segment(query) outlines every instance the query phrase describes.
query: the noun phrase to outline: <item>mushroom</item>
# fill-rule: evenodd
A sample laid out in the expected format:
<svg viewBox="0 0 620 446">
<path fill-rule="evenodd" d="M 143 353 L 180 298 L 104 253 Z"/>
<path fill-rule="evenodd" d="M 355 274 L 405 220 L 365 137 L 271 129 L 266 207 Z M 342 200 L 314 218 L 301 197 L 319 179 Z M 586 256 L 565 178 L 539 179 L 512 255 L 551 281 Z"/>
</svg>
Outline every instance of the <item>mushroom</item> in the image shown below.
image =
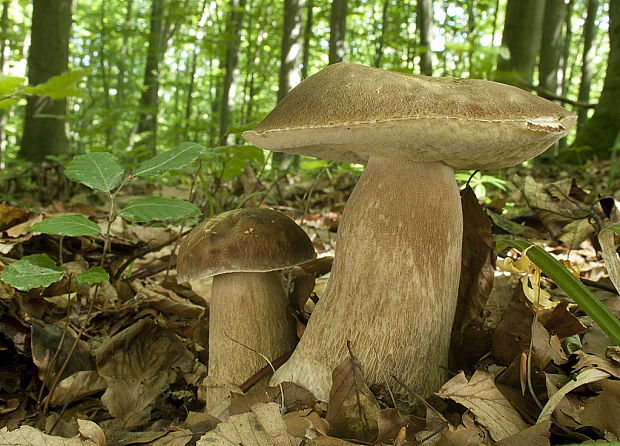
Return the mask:
<svg viewBox="0 0 620 446">
<path fill-rule="evenodd" d="M 462 217 L 458 187 L 452 169 L 495 169 L 517 164 L 536 156 L 567 133 L 576 117 L 556 104 L 509 85 L 474 79 L 435 78 L 398 73 L 349 63 L 332 64 L 299 84 L 253 130 L 244 132 L 244 138 L 259 148 L 367 164 L 347 203 L 339 227 L 335 257 L 331 277 L 291 358 L 276 373 L 270 382 L 291 381 L 305 387 L 321 400 L 328 401 L 333 369 L 347 357 L 346 341 L 350 342 L 369 384 L 383 383 L 390 374 L 398 375 L 412 389 L 425 396 L 442 385 L 447 364 L 450 333 L 456 306 L 461 261 Z"/>
<path fill-rule="evenodd" d="M 317 257 L 312 244 L 305 232 L 291 219 L 275 211 L 260 208 L 235 210 L 221 213 L 198 224 L 182 241 L 177 260 L 178 282 L 201 279 L 213 276 L 213 281 L 209 311 L 209 350 L 208 373 L 209 377 L 240 385 L 267 364 L 256 352 L 260 352 L 272 361 L 294 348 L 296 340 L 296 329 L 294 320 L 288 310 L 288 298 L 280 271 Z M 206 393 L 207 407 L 211 407 L 228 394 L 223 388 L 209 386 Z"/>
</svg>

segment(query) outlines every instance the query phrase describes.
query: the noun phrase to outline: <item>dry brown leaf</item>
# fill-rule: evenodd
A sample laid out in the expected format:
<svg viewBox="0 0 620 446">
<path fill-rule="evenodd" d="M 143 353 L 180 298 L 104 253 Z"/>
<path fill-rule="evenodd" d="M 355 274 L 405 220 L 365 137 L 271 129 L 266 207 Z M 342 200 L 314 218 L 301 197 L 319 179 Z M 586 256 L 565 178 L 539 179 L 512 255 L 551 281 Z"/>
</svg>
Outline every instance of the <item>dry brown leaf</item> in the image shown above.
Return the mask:
<svg viewBox="0 0 620 446">
<path fill-rule="evenodd" d="M 608 439 L 611 438 L 605 433 L 610 432 L 615 436 L 614 442 L 620 440 L 620 381 L 616 381 L 608 379 L 600 382 L 601 388 L 601 393 L 597 396 L 591 398 L 585 403 L 585 407 L 579 418 L 583 425 L 592 426 L 603 432 L 603 436 Z"/>
<path fill-rule="evenodd" d="M 496 255 L 495 244 L 491 230 L 491 221 L 482 209 L 471 187 L 467 186 L 461 193 L 461 200 L 464 224 L 463 235 L 461 269 L 457 307 L 453 329 L 456 335 L 460 334 L 471 321 L 480 314 L 485 305 L 493 285 Z"/>
<path fill-rule="evenodd" d="M 107 385 L 104 379 L 95 371 L 78 371 L 60 382 L 56 388 L 49 403 L 50 407 L 62 406 L 68 401 L 75 402 L 85 397 L 105 390 Z"/>
<path fill-rule="evenodd" d="M 587 354 L 582 351 L 577 352 L 578 358 L 578 362 L 574 365 L 574 370 L 578 370 L 590 367 L 597 368 L 604 371 L 608 373 L 616 378 L 620 379 L 620 365 L 616 362 L 610 360 L 596 355 Z"/>
<path fill-rule="evenodd" d="M 533 318 L 533 312 L 524 302 L 525 298 L 522 289 L 519 285 L 515 290 L 514 295 L 507 308 L 502 319 L 495 330 L 492 338 L 493 352 L 494 356 L 499 364 L 506 366 L 512 362 L 514 358 L 520 356 L 522 351 L 528 348 L 531 332 L 531 325 Z"/>
<path fill-rule="evenodd" d="M 477 431 L 475 428 L 467 428 L 463 426 L 456 428 L 450 425 L 442 432 L 435 446 L 483 446 L 484 444 Z"/>
<path fill-rule="evenodd" d="M 197 305 L 188 300 L 181 297 L 174 292 L 157 285 L 149 287 L 144 287 L 140 280 L 135 280 L 131 282 L 131 286 L 137 294 L 136 297 L 142 304 L 150 306 L 160 311 L 170 314 L 175 314 L 192 319 L 198 319 L 205 311 L 205 307 Z"/>
<path fill-rule="evenodd" d="M 6 230 L 7 237 L 16 238 L 25 236 L 25 240 L 38 233 L 27 231 L 30 226 L 43 220 L 44 216 L 40 214 L 25 222 L 16 225 Z"/>
<path fill-rule="evenodd" d="M 230 416 L 250 411 L 251 407 L 259 403 L 275 402 L 281 405 L 282 402 L 280 386 L 266 387 L 247 394 L 243 394 L 231 392 Z M 316 401 L 310 392 L 291 382 L 285 382 L 281 384 L 284 392 L 284 403 L 287 410 L 298 410 L 314 406 Z"/>
<path fill-rule="evenodd" d="M 150 442 L 142 443 L 145 446 L 184 446 L 191 442 L 194 436 L 192 432 L 188 430 L 177 430 L 175 431 L 167 432 L 166 434 Z"/>
<path fill-rule="evenodd" d="M 328 410 L 326 418 L 331 428 L 330 434 L 340 437 L 356 439 L 363 441 L 374 441 L 377 437 L 378 429 L 377 420 L 380 410 L 378 403 L 368 386 L 364 381 L 362 372 L 354 356 L 351 353 L 349 358 L 345 359 L 332 373 L 333 382 L 330 394 Z"/>
<path fill-rule="evenodd" d="M 548 320 L 545 321 L 544 326 L 550 334 L 557 335 L 560 340 L 562 340 L 573 335 L 584 333 L 587 329 L 568 309 L 568 301 L 561 301 L 553 310 Z"/>
<path fill-rule="evenodd" d="M 106 380 L 108 387 L 101 400 L 113 417 L 117 418 L 122 425 L 128 428 L 142 425 L 150 418 L 150 404 L 176 379 L 177 371 L 190 372 L 193 362 L 193 356 L 185 347 L 181 340 L 170 330 L 160 326 L 149 318 L 145 318 L 119 333 L 102 345 L 96 353 L 99 374 Z"/>
<path fill-rule="evenodd" d="M 283 417 L 283 419 L 287 427 L 288 433 L 294 437 L 299 438 L 306 438 L 310 439 L 326 435 L 329 429 L 329 423 L 317 413 L 309 409 L 286 413 Z"/>
<path fill-rule="evenodd" d="M 477 422 L 487 428 L 492 438 L 497 441 L 514 434 L 526 428 L 526 424 L 509 402 L 499 391 L 495 385 L 493 375 L 477 370 L 468 382 L 463 371 L 446 383 L 437 394 L 442 398 L 449 398 L 468 408 L 474 414 Z"/>
<path fill-rule="evenodd" d="M 280 414 L 279 407 L 276 403 L 262 403 L 253 407 L 251 412 L 230 416 L 227 422 L 221 423 L 212 431 L 202 436 L 195 446 L 207 446 L 215 444 L 222 446 L 237 446 L 241 444 L 245 446 L 298 446 L 302 440 L 290 436 Z"/>
<path fill-rule="evenodd" d="M 502 440 L 495 443 L 495 446 L 546 446 L 550 444 L 549 437 L 549 430 L 551 425 L 551 421 L 543 421 L 527 428 Z"/>
<path fill-rule="evenodd" d="M 315 439 L 307 441 L 303 446 L 358 446 L 358 444 L 349 442 L 344 440 L 332 437 L 320 437 Z"/>
<path fill-rule="evenodd" d="M 537 354 L 536 358 L 540 369 L 543 370 L 551 360 L 552 362 L 557 365 L 565 364 L 568 360 L 568 358 L 563 350 L 560 339 L 555 335 L 549 335 L 549 333 L 538 320 L 534 325 L 532 344 L 534 352 Z"/>
<path fill-rule="evenodd" d="M 31 213 L 30 211 L 20 208 L 7 206 L 5 202 L 0 202 L 0 232 L 12 227 L 26 220 Z"/>
<path fill-rule="evenodd" d="M 85 420 L 78 420 L 78 424 L 80 435 L 70 438 L 48 435 L 33 427 L 26 425 L 22 426 L 18 429 L 9 432 L 6 427 L 0 429 L 0 444 L 4 445 L 19 446 L 31 446 L 35 445 L 56 446 L 105 446 L 105 438 L 102 431 L 94 422 Z"/>
</svg>

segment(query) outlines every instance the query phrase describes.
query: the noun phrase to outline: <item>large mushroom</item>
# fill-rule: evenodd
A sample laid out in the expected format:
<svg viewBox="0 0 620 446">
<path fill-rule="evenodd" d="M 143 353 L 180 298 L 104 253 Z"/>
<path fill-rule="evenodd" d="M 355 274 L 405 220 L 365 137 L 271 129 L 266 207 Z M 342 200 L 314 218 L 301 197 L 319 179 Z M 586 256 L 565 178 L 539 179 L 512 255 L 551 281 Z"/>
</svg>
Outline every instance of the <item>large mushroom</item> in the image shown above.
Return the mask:
<svg viewBox="0 0 620 446">
<path fill-rule="evenodd" d="M 292 349 L 296 341 L 295 321 L 288 311 L 288 299 L 280 270 L 300 264 L 317 257 L 312 244 L 305 232 L 291 219 L 277 212 L 267 209 L 258 208 L 235 210 L 221 213 L 198 224 L 182 241 L 177 260 L 178 282 L 201 279 L 213 276 L 213 280 L 209 310 L 209 350 L 208 377 L 240 385 L 266 365 L 265 360 L 247 347 L 264 355 L 272 361 Z M 206 391 L 206 403 L 209 408 L 227 394 L 222 388 L 212 387 Z"/>
<path fill-rule="evenodd" d="M 329 282 L 292 357 L 275 374 L 271 382 L 292 381 L 310 390 L 319 399 L 328 401 L 333 369 L 347 356 L 346 341 L 350 341 L 369 383 L 382 383 L 392 373 L 424 396 L 437 389 L 444 380 L 450 335 L 456 304 L 461 260 L 462 218 L 458 187 L 452 169 L 495 169 L 513 165 L 535 157 L 567 133 L 576 118 L 559 105 L 512 86 L 482 80 L 426 77 L 399 73 L 348 63 L 337 63 L 326 68 L 297 85 L 255 129 L 243 133 L 248 142 L 265 149 L 366 164 L 366 168 L 348 200 L 339 227 L 335 257 Z"/>
</svg>

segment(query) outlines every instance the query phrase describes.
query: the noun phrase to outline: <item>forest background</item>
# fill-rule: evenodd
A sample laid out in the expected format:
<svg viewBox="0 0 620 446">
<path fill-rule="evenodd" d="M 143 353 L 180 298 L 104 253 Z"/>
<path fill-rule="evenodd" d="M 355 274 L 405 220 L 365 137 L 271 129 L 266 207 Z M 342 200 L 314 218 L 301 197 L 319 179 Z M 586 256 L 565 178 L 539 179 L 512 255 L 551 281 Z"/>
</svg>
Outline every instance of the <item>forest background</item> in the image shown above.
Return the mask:
<svg viewBox="0 0 620 446">
<path fill-rule="evenodd" d="M 142 0 L 75 2 L 68 0 L 5 1 L 1 2 L 0 95 L 0 160 L 3 179 L 19 176 L 28 163 L 50 159 L 63 160 L 88 151 L 110 151 L 129 167 L 187 140 L 219 149 L 209 168 L 227 179 L 239 174 L 248 162 L 269 168 L 269 158 L 258 149 L 240 148 L 240 132 L 255 125 L 299 81 L 331 63 L 343 60 L 409 73 L 490 79 L 511 83 L 556 100 L 579 115 L 579 124 L 561 148 L 552 151 L 563 162 L 582 164 L 591 158 L 610 159 L 620 126 L 620 30 L 620 2 L 616 0 L 461 0 L 457 1 L 357 0 L 287 0 L 280 2 L 261 0 L 198 1 Z M 65 72 L 46 96 L 36 96 L 23 85 L 39 85 Z M 295 167 L 318 168 L 325 164 L 303 162 Z"/>
</svg>

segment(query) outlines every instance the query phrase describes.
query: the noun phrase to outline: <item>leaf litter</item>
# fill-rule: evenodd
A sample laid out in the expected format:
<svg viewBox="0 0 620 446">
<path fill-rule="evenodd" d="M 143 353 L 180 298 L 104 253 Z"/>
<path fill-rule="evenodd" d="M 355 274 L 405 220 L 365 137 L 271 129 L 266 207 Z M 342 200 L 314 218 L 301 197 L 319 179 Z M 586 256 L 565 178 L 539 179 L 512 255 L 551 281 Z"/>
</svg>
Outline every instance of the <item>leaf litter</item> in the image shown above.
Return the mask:
<svg viewBox="0 0 620 446">
<path fill-rule="evenodd" d="M 502 445 L 541 444 L 619 440 L 620 354 L 600 329 L 522 255 L 510 250 L 500 252 L 500 263 L 511 274 L 496 269 L 494 234 L 507 232 L 538 241 L 555 256 L 581 268 L 581 277 L 593 281 L 594 292 L 617 317 L 620 306 L 606 273 L 588 211 L 594 207 L 598 190 L 583 179 L 563 178 L 544 184 L 527 175 L 514 177 L 514 186 L 503 196 L 489 197 L 482 207 L 469 188 L 462 195 L 465 224 L 459 310 L 452 337 L 451 370 L 456 374 L 424 405 L 410 401 L 393 401 L 387 388 L 368 388 L 353 353 L 334 372 L 330 405 L 315 400 L 307 391 L 289 383 L 283 384 L 285 407 L 278 387 L 268 389 L 261 381 L 245 395 L 236 393 L 208 414 L 200 397 L 208 359 L 208 302 L 186 286 L 176 285 L 172 253 L 179 228 L 130 224 L 118 217 L 112 224 L 111 260 L 104 267 L 111 275 L 93 308 L 91 319 L 75 348 L 71 348 L 88 309 L 94 286 L 66 281 L 23 292 L 0 281 L 0 444 L 96 445 L 115 444 L 186 445 L 192 444 L 321 445 L 373 444 Z M 72 261 L 80 265 L 77 274 L 99 263 L 104 238 L 93 234 L 59 240 L 58 236 L 27 232 L 28 227 L 51 216 L 81 214 L 104 228 L 105 212 L 93 206 L 56 202 L 38 216 L 16 206 L 0 205 L 0 269 L 27 255 L 45 253 L 57 261 L 59 251 L 65 256 L 65 270 Z M 353 181 L 345 177 L 319 188 L 313 181 L 314 193 L 308 200 L 311 209 L 304 226 L 323 255 L 332 254 L 338 219 Z M 292 298 L 297 306 L 300 334 L 332 265 L 325 257 L 294 271 Z M 304 187 L 300 182 L 280 190 L 294 216 L 302 218 Z M 254 186 L 241 185 L 238 190 L 266 189 L 250 174 Z M 607 250 L 618 240 L 608 236 L 602 243 Z M 509 212 L 505 201 L 516 203 Z M 184 196 L 169 190 L 170 197 Z"/>
</svg>

